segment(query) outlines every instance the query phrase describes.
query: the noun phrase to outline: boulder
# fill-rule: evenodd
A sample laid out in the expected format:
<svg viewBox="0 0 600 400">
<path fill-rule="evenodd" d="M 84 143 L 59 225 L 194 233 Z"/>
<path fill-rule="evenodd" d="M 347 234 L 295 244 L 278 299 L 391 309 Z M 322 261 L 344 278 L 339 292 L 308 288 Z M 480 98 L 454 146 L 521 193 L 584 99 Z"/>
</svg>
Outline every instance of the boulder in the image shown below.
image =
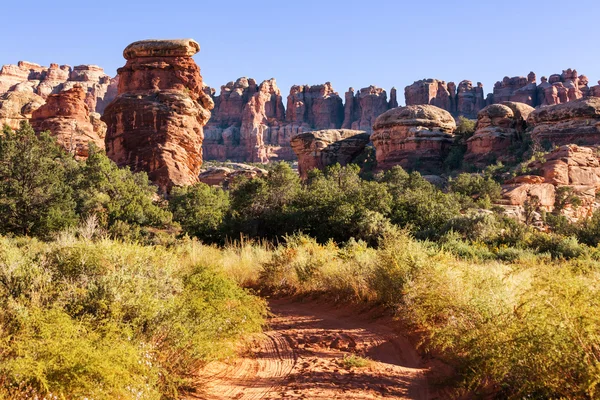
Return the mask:
<svg viewBox="0 0 600 400">
<path fill-rule="evenodd" d="M 596 153 L 595 149 L 573 145 L 566 145 L 558 148 L 546 155 L 544 160 L 531 163 L 527 166 L 539 175 L 528 175 L 516 177 L 508 181 L 503 185 L 501 205 L 513 207 L 511 212 L 519 211 L 518 219 L 524 219 L 524 206 L 527 201 L 531 201 L 533 196 L 537 197 L 541 208 L 549 211 L 553 211 L 560 188 L 567 188 L 571 193 L 580 199 L 580 204 L 577 208 L 568 203 L 565 208 L 561 210 L 561 214 L 574 221 L 591 216 L 600 206 L 596 201 L 596 194 L 600 189 L 600 162 Z"/>
<path fill-rule="evenodd" d="M 106 125 L 98 119 L 98 114 L 90 115 L 89 108 L 85 102 L 86 94 L 83 88 L 78 85 L 73 88 L 56 94 L 48 95 L 46 103 L 32 113 L 31 124 L 35 132 L 49 131 L 59 144 L 78 159 L 86 159 L 89 154 L 89 144 L 92 143 L 100 149 L 104 150 L 104 136 L 106 132 Z"/>
<path fill-rule="evenodd" d="M 546 146 L 560 146 L 569 144 L 586 145 L 596 145 L 600 144 L 600 98 L 594 97 L 586 98 L 567 102 L 567 103 L 538 108 L 529 115 L 527 122 L 534 127 L 532 133 L 532 139 Z"/>
<path fill-rule="evenodd" d="M 513 152 L 510 151 L 510 147 L 514 144 L 522 140 L 522 136 L 527 128 L 527 119 L 530 113 L 535 109 L 523 103 L 509 102 L 502 102 L 504 103 L 488 105 L 478 113 L 478 117 L 475 134 L 467 140 L 467 152 L 464 158 L 465 162 L 475 165 L 481 168 L 498 161 L 505 163 L 515 161 Z"/>
<path fill-rule="evenodd" d="M 234 179 L 241 176 L 251 179 L 266 176 L 269 171 L 256 167 L 240 163 L 224 163 L 225 166 L 213 167 L 208 168 L 200 173 L 199 178 L 200 182 L 202 182 L 212 186 L 222 186 L 226 189 L 230 182 Z"/>
<path fill-rule="evenodd" d="M 429 105 L 411 105 L 390 110 L 379 116 L 374 124 L 371 139 L 376 150 L 377 170 L 384 170 L 399 165 L 407 169 L 415 169 L 427 174 L 439 174 L 442 169 L 442 163 L 453 143 L 456 126 L 455 120 L 449 112 L 437 107 Z"/>
<path fill-rule="evenodd" d="M 358 155 L 363 151 L 365 147 L 370 141 L 369 134 L 363 131 L 339 129 L 332 129 L 330 130 L 324 130 L 307 132 L 294 136 L 291 141 L 291 146 L 299 161 L 298 168 L 301 177 L 306 179 L 308 171 L 316 168 L 323 169 L 328 166 L 337 163 L 341 165 L 345 165 L 349 163 Z"/>
<path fill-rule="evenodd" d="M 191 57 L 200 49 L 198 43 L 191 39 L 180 40 L 149 40 L 132 43 L 124 51 L 123 55 L 127 61 L 124 67 L 119 68 L 118 96 L 106 108 L 102 118 L 107 125 L 106 144 L 108 156 L 120 166 L 128 166 L 135 171 L 146 171 L 149 177 L 164 193 L 174 185 L 188 185 L 197 182 L 202 162 L 203 127 L 209 119 L 214 103 L 210 96 L 206 94 L 199 68 Z"/>
</svg>

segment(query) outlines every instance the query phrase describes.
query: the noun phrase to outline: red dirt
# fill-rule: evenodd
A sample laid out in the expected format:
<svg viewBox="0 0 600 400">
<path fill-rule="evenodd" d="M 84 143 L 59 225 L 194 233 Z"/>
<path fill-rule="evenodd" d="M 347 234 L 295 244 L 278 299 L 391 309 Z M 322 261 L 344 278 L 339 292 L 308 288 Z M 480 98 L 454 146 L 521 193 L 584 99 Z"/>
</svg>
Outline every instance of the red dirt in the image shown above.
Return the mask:
<svg viewBox="0 0 600 400">
<path fill-rule="evenodd" d="M 201 372 L 202 377 L 200 385 L 205 389 L 202 398 L 209 400 L 220 399 L 371 399 L 385 398 L 408 399 L 431 399 L 423 362 L 408 339 L 394 331 L 388 318 L 374 319 L 366 313 L 362 314 L 351 308 L 336 308 L 316 302 L 297 302 L 289 300 L 272 300 L 270 306 L 273 314 L 269 321 L 269 329 L 255 341 L 249 354 L 230 363 L 217 362 L 211 363 Z M 340 362 L 352 353 L 370 360 L 366 367 L 347 369 Z"/>
</svg>

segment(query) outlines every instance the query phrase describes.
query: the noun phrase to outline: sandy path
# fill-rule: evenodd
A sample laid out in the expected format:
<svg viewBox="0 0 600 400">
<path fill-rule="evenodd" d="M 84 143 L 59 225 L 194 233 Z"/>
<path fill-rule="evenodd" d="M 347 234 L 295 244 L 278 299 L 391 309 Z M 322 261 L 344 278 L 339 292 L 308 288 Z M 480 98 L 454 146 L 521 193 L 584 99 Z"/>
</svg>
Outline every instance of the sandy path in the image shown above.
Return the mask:
<svg viewBox="0 0 600 400">
<path fill-rule="evenodd" d="M 287 300 L 274 300 L 269 303 L 273 314 L 269 321 L 270 329 L 256 339 L 249 354 L 231 363 L 211 363 L 202 372 L 203 399 L 223 399 L 375 399 L 379 398 L 422 399 L 431 398 L 421 360 L 408 340 L 393 330 L 389 320 L 382 319 L 374 320 L 351 309 L 340 309 L 313 302 L 304 303 Z M 351 353 L 371 359 L 367 367 L 346 369 L 341 365 L 341 359 Z"/>
</svg>

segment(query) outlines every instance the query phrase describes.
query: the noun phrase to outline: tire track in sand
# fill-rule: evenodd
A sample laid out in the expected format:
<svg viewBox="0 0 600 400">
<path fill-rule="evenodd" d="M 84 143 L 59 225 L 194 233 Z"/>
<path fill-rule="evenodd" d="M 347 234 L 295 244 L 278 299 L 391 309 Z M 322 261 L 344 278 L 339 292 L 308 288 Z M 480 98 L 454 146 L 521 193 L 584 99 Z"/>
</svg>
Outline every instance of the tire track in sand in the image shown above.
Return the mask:
<svg viewBox="0 0 600 400">
<path fill-rule="evenodd" d="M 250 354 L 229 363 L 219 362 L 210 363 L 201 372 L 202 399 L 210 400 L 225 399 L 251 400 L 300 399 L 322 400 L 343 399 L 377 399 L 384 398 L 407 399 L 429 399 L 435 397 L 430 393 L 425 374 L 427 369 L 423 367 L 423 362 L 408 339 L 393 328 L 393 321 L 387 318 L 375 320 L 368 315 L 358 315 L 353 308 L 341 309 L 313 302 L 302 303 L 289 300 L 274 300 L 269 303 L 273 314 L 269 321 L 271 329 L 255 339 Z M 352 354 L 370 359 L 369 366 L 362 368 L 345 368 L 342 359 Z"/>
</svg>

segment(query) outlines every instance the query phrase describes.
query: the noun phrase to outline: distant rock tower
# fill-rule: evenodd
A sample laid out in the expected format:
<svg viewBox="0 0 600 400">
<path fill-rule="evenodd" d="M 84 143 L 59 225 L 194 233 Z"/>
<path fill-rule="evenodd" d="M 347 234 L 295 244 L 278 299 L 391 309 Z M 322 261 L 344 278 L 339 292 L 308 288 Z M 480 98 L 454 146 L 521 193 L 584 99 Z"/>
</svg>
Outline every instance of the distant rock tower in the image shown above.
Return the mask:
<svg viewBox="0 0 600 400">
<path fill-rule="evenodd" d="M 143 40 L 131 44 L 122 52 L 127 64 L 118 70 L 119 77 L 118 96 L 106 107 L 103 118 L 107 125 L 106 143 L 107 155 L 120 166 L 128 166 L 134 171 L 146 171 L 153 182 L 164 192 L 175 186 L 189 185 L 197 182 L 202 160 L 203 127 L 209 119 L 214 104 L 210 96 L 203 91 L 203 83 L 199 68 L 191 57 L 200 50 L 199 44 L 191 39 L 178 40 Z"/>
</svg>

